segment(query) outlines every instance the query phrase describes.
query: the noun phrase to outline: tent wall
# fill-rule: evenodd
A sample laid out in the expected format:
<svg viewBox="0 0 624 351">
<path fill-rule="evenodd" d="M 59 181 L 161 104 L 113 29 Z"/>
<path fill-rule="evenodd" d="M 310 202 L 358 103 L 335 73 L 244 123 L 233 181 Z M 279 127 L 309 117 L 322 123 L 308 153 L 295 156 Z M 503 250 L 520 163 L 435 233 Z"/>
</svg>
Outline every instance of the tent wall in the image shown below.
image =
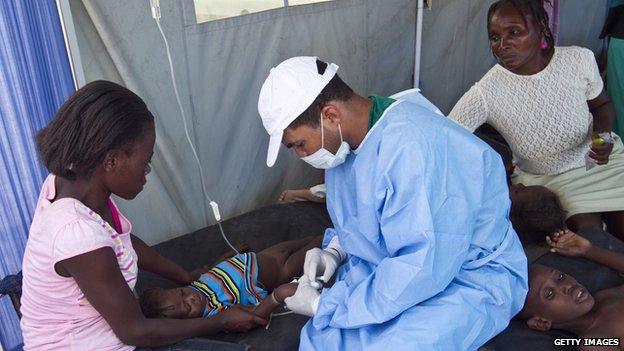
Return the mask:
<svg viewBox="0 0 624 351">
<path fill-rule="evenodd" d="M 313 185 L 321 180 L 321 174 L 294 157 L 291 151 L 282 150 L 277 165 L 269 169 L 265 163 L 268 138 L 257 113 L 257 99 L 261 85 L 270 68 L 288 57 L 299 55 L 317 55 L 340 66 L 339 74 L 358 92 L 388 94 L 412 87 L 416 2 L 412 0 L 345 0 L 279 9 L 195 25 L 192 0 L 161 0 L 162 25 L 170 44 L 181 98 L 193 140 L 197 146 L 210 196 L 220 204 L 222 216 L 227 218 L 274 202 L 282 189 Z M 106 1 L 70 0 L 71 14 L 76 27 L 80 57 L 87 82 L 98 79 L 112 80 L 123 84 L 143 97 L 157 119 L 157 140 L 152 172 L 145 190 L 132 202 L 119 201 L 124 213 L 133 221 L 134 231 L 153 244 L 204 226 L 212 220 L 202 196 L 197 167 L 187 143 L 172 88 L 164 46 L 156 25 L 150 14 L 149 1 L 110 0 Z"/>
<path fill-rule="evenodd" d="M 496 0 L 432 0 L 432 9 L 424 11 L 423 36 L 423 45 L 421 63 L 421 87 L 424 94 L 447 115 L 459 98 L 494 65 L 495 61 L 490 51 L 486 30 L 486 19 L 488 7 Z M 597 53 L 601 48 L 601 42 L 598 38 L 606 13 L 607 0 L 558 0 L 559 10 L 559 32 L 558 45 L 563 46 L 574 45 L 588 47 Z"/>
<path fill-rule="evenodd" d="M 602 48 L 602 41 L 598 38 L 603 26 L 607 12 L 607 6 L 608 0 L 594 0 L 590 1 L 584 0 L 559 0 L 560 5 L 559 22 L 559 45 L 566 46 L 573 45 L 586 47 L 598 54 Z"/>
<path fill-rule="evenodd" d="M 297 55 L 316 55 L 340 65 L 340 75 L 360 93 L 389 94 L 410 87 L 413 71 L 416 0 L 341 0 L 311 5 L 284 8 L 211 22 L 196 24 L 192 0 L 161 0 L 162 25 L 171 46 L 175 72 L 192 139 L 196 143 L 203 166 L 208 193 L 220 204 L 223 217 L 227 218 L 272 203 L 283 189 L 312 185 L 321 179 L 321 175 L 294 157 L 290 151 L 282 150 L 277 165 L 270 169 L 264 165 L 268 139 L 261 125 L 256 108 L 259 89 L 270 67 L 289 57 Z M 148 0 L 69 0 L 86 81 L 109 79 L 123 84 L 142 96 L 157 118 L 157 141 L 152 173 L 144 192 L 132 202 L 121 202 L 121 207 L 134 224 L 134 230 L 151 243 L 156 243 L 213 223 L 202 194 L 197 168 L 186 140 L 173 92 L 163 43 L 150 12 Z M 432 9 L 424 12 L 421 83 L 424 94 L 446 114 L 466 90 L 480 78 L 494 63 L 488 44 L 485 28 L 487 7 L 495 0 L 434 0 Z M 583 45 L 597 51 L 601 46 L 597 37 L 605 14 L 606 0 L 559 0 L 559 45 Z"/>
</svg>

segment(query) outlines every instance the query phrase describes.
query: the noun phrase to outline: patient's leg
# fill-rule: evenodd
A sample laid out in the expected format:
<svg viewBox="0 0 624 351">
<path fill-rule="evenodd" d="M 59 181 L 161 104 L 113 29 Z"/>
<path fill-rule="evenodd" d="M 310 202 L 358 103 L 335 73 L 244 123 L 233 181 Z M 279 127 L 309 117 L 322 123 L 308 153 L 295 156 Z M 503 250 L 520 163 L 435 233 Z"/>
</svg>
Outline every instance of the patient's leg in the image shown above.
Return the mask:
<svg viewBox="0 0 624 351">
<path fill-rule="evenodd" d="M 322 236 L 315 237 L 307 237 L 302 239 L 283 242 L 268 248 L 258 253 L 259 274 L 258 279 L 269 292 L 281 284 L 290 282 L 295 277 L 302 275 L 305 253 L 310 249 L 316 247 L 320 247 L 322 242 Z"/>
</svg>

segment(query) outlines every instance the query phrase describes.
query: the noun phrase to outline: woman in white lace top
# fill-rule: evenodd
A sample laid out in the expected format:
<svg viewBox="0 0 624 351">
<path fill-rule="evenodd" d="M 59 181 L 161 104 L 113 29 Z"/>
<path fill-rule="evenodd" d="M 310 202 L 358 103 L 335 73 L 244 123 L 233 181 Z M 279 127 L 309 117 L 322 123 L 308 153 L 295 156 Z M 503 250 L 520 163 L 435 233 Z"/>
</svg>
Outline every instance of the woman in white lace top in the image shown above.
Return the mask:
<svg viewBox="0 0 624 351">
<path fill-rule="evenodd" d="M 612 104 L 605 92 L 593 54 L 590 50 L 578 47 L 554 47 L 553 38 L 548 25 L 548 16 L 544 10 L 542 0 L 500 0 L 492 5 L 488 14 L 488 34 L 492 51 L 498 63 L 460 99 L 451 112 L 450 117 L 471 131 L 487 122 L 501 133 L 512 149 L 516 166 L 511 182 L 545 186 L 556 192 L 568 214 L 567 225 L 574 230 L 587 226 L 601 226 L 604 221 L 612 233 L 624 239 L 624 148 L 619 137 L 611 132 L 615 114 Z M 586 160 L 597 165 L 587 171 Z"/>
</svg>

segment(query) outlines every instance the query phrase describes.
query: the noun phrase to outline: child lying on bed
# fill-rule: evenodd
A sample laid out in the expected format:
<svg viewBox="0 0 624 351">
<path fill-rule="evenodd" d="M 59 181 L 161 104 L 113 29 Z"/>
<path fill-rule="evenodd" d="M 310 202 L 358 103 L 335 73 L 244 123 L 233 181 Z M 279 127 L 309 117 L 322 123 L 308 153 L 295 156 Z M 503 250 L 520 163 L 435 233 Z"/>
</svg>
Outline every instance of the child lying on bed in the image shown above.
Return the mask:
<svg viewBox="0 0 624 351">
<path fill-rule="evenodd" d="M 619 338 L 620 349 L 624 347 L 624 319 L 622 315 L 624 311 L 624 285 L 614 288 L 602 290 L 592 295 L 572 277 L 552 268 L 541 265 L 530 265 L 529 270 L 529 290 L 524 308 L 518 316 L 527 323 L 529 327 L 536 330 L 545 331 L 552 328 L 564 330 L 577 334 L 581 338 Z M 547 241 L 552 251 L 566 256 L 579 257 L 595 261 L 619 272 L 624 272 L 624 254 L 619 253 L 597 247 L 581 236 L 566 230 L 547 237 Z M 581 345 L 580 350 L 618 350 L 618 347 L 608 347 L 594 348 Z"/>
<path fill-rule="evenodd" d="M 156 288 L 147 290 L 140 296 L 139 301 L 144 314 L 149 318 L 174 318 L 179 319 L 203 317 L 212 317 L 224 309 L 236 304 L 250 306 L 257 315 L 266 318 L 283 303 L 285 298 L 295 295 L 297 283 L 289 283 L 293 278 L 302 275 L 305 254 L 309 249 L 321 246 L 322 236 L 318 236 L 283 242 L 256 253 L 252 252 L 243 252 L 221 262 L 211 269 L 207 269 L 199 278 L 188 286 L 171 289 Z"/>
</svg>

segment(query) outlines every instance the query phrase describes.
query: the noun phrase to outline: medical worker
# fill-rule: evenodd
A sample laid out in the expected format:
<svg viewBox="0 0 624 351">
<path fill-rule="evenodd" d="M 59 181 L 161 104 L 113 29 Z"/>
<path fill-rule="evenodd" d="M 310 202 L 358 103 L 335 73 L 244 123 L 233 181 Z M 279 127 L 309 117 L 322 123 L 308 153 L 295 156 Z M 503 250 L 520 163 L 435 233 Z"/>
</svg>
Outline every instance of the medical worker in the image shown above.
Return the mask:
<svg viewBox="0 0 624 351">
<path fill-rule="evenodd" d="M 513 316 L 522 308 L 527 291 L 527 262 L 518 238 L 508 219 L 510 204 L 503 165 L 497 153 L 457 124 L 433 112 L 431 104 L 396 100 L 374 95 L 367 98 L 358 95 L 337 76 L 338 65 L 321 62 L 315 57 L 293 57 L 273 68 L 261 89 L 258 106 L 263 124 L 270 136 L 267 165 L 274 165 L 282 143 L 313 167 L 326 169 L 327 205 L 334 227 L 326 230 L 322 249 L 307 251 L 303 276 L 294 296 L 285 301 L 293 312 L 314 317 L 302 329 L 300 344 L 302 350 L 468 350 L 476 349 L 505 328 Z M 335 284 L 319 292 L 317 274 L 326 284 L 335 274 Z"/>
</svg>

